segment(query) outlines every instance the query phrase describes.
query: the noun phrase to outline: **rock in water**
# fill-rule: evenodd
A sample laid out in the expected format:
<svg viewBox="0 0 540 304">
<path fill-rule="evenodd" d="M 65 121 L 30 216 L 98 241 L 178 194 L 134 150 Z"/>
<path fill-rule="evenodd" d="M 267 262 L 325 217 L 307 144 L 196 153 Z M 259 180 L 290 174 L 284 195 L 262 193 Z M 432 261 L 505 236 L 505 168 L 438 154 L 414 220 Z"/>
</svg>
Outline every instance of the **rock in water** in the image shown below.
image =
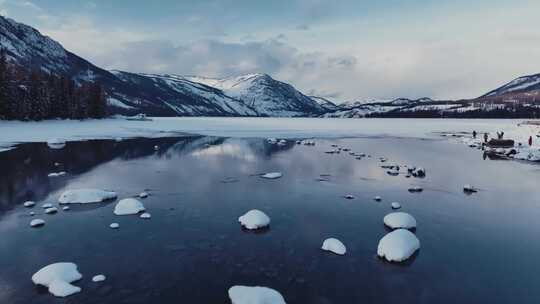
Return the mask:
<svg viewBox="0 0 540 304">
<path fill-rule="evenodd" d="M 414 217 L 411 215 L 407 213 L 403 212 L 395 212 L 389 214 L 385 216 L 383 220 L 385 225 L 393 229 L 401 229 L 399 228 L 409 229 L 416 228 L 417 223 Z"/>
<path fill-rule="evenodd" d="M 401 207 L 400 203 L 396 202 L 392 202 L 391 205 L 392 209 L 400 209 Z"/>
<path fill-rule="evenodd" d="M 339 255 L 344 255 L 346 252 L 346 248 L 344 244 L 339 240 L 335 238 L 329 238 L 325 240 L 324 240 L 323 244 L 321 248 L 323 250 L 332 252 Z"/>
<path fill-rule="evenodd" d="M 282 295 L 277 291 L 270 288 L 257 286 L 253 287 L 245 286 L 234 286 L 229 289 L 228 294 L 232 304 L 286 304 L 286 303 Z"/>
<path fill-rule="evenodd" d="M 63 192 L 59 198 L 59 204 L 77 204 L 98 203 L 110 199 L 114 199 L 118 196 L 115 192 L 96 189 L 76 189 L 74 190 L 70 190 Z"/>
<path fill-rule="evenodd" d="M 238 221 L 246 228 L 251 230 L 256 229 L 263 228 L 269 225 L 270 223 L 270 219 L 264 212 L 254 209 L 239 217 Z"/>
<path fill-rule="evenodd" d="M 127 198 L 119 201 L 116 205 L 114 210 L 114 214 L 117 215 L 131 215 L 136 214 L 140 212 L 145 211 L 145 208 L 143 204 L 138 200 L 134 198 Z"/>
<path fill-rule="evenodd" d="M 60 262 L 62 263 L 55 263 L 44 267 L 37 272 L 32 277 L 33 284 L 42 285 L 48 287 L 50 293 L 58 297 L 65 297 L 81 291 L 79 287 L 69 284 L 75 281 L 79 280 L 83 277 L 78 271 L 76 264 L 72 263 Z"/>
<path fill-rule="evenodd" d="M 378 246 L 377 251 L 378 256 L 387 260 L 391 262 L 401 262 L 406 260 L 412 256 L 420 247 L 420 242 L 416 236 L 411 232 L 407 230 L 403 229 L 399 229 L 389 233 L 382 238 L 379 242 Z"/>
<path fill-rule="evenodd" d="M 469 193 L 474 193 L 478 191 L 476 188 L 471 185 L 467 184 L 465 186 L 464 184 L 463 190 L 464 192 Z"/>
</svg>

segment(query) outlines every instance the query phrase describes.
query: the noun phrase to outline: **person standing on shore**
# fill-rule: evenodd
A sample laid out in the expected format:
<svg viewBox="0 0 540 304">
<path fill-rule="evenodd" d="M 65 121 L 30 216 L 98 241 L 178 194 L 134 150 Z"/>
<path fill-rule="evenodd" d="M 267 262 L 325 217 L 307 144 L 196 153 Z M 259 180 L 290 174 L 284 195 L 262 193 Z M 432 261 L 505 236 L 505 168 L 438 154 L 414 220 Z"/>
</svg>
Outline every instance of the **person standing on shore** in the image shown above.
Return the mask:
<svg viewBox="0 0 540 304">
<path fill-rule="evenodd" d="M 530 136 L 528 140 L 529 147 L 530 146 L 532 146 L 532 136 Z"/>
<path fill-rule="evenodd" d="M 488 141 L 488 134 L 486 133 L 484 133 L 484 142 L 487 143 Z"/>
<path fill-rule="evenodd" d="M 474 139 L 476 139 L 477 133 L 474 129 L 472 133 Z"/>
</svg>

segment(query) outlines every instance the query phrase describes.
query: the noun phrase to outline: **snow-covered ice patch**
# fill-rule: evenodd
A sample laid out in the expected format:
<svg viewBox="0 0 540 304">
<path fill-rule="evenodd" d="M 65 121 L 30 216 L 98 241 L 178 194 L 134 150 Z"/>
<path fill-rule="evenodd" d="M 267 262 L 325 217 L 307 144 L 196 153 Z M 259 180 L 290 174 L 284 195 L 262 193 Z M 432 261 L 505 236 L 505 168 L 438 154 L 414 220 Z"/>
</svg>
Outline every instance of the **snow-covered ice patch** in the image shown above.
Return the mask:
<svg viewBox="0 0 540 304">
<path fill-rule="evenodd" d="M 30 222 L 30 226 L 33 227 L 40 227 L 44 225 L 45 225 L 45 221 L 42 219 L 34 219 Z"/>
<path fill-rule="evenodd" d="M 120 200 L 116 205 L 114 211 L 114 215 L 131 215 L 136 214 L 140 212 L 145 211 L 145 208 L 142 202 L 134 198 L 127 198 Z"/>
<path fill-rule="evenodd" d="M 346 248 L 344 244 L 339 240 L 335 238 L 329 238 L 325 240 L 324 240 L 323 244 L 321 248 L 323 250 L 332 252 L 339 255 L 344 255 L 346 252 Z"/>
<path fill-rule="evenodd" d="M 260 176 L 263 178 L 268 179 L 277 179 L 282 177 L 284 175 L 280 172 L 268 172 L 270 173 L 266 173 Z"/>
<path fill-rule="evenodd" d="M 31 201 L 27 201 L 23 203 L 24 207 L 30 208 L 34 206 L 35 206 L 35 202 Z"/>
<path fill-rule="evenodd" d="M 151 218 L 151 214 L 146 212 L 144 214 L 143 212 L 140 216 L 141 219 L 149 219 Z"/>
<path fill-rule="evenodd" d="M 411 215 L 407 213 L 403 212 L 395 212 L 386 215 L 383 220 L 385 225 L 393 229 L 401 229 L 399 228 L 409 229 L 416 228 L 417 223 L 414 217 Z"/>
<path fill-rule="evenodd" d="M 112 191 L 108 191 L 97 189 L 76 189 L 72 190 L 68 190 L 62 193 L 59 199 L 60 204 L 78 204 L 97 203 L 116 198 L 117 194 Z"/>
<path fill-rule="evenodd" d="M 66 206 L 62 207 L 63 212 L 64 211 L 66 211 L 70 210 L 70 207 L 69 206 Z"/>
<path fill-rule="evenodd" d="M 45 211 L 46 214 L 53 214 L 58 212 L 58 209 L 55 207 L 49 207 L 51 208 L 46 208 Z"/>
<path fill-rule="evenodd" d="M 228 290 L 228 294 L 232 304 L 286 304 L 286 303 L 282 295 L 277 291 L 273 289 L 267 287 L 253 286 L 255 287 L 245 286 L 233 286 Z"/>
<path fill-rule="evenodd" d="M 399 229 L 389 233 L 382 238 L 379 242 L 378 246 L 377 251 L 378 256 L 387 260 L 391 262 L 401 262 L 406 260 L 412 256 L 420 247 L 420 242 L 416 236 L 411 232 L 405 229 Z"/>
<path fill-rule="evenodd" d="M 92 277 L 92 281 L 95 282 L 101 282 L 106 280 L 106 276 L 102 274 L 98 274 L 100 275 L 96 275 Z"/>
<path fill-rule="evenodd" d="M 239 217 L 238 221 L 242 224 L 241 225 L 248 229 L 257 229 L 265 227 L 269 225 L 270 223 L 270 218 L 263 212 L 259 210 L 254 209 Z"/>
<path fill-rule="evenodd" d="M 540 162 L 540 147 L 530 147 L 528 148 L 524 148 L 518 149 L 517 153 L 513 156 L 515 158 L 514 159 L 530 161 L 536 162 Z"/>
<path fill-rule="evenodd" d="M 117 223 L 112 223 L 108 226 L 112 229 L 117 229 L 121 226 Z"/>
<path fill-rule="evenodd" d="M 82 275 L 78 272 L 77 265 L 73 263 L 62 262 L 60 263 L 55 263 L 44 267 L 37 272 L 32 277 L 33 284 L 47 286 L 50 293 L 58 297 L 65 297 L 81 291 L 79 287 L 69 284 L 73 282 L 81 279 Z"/>
</svg>

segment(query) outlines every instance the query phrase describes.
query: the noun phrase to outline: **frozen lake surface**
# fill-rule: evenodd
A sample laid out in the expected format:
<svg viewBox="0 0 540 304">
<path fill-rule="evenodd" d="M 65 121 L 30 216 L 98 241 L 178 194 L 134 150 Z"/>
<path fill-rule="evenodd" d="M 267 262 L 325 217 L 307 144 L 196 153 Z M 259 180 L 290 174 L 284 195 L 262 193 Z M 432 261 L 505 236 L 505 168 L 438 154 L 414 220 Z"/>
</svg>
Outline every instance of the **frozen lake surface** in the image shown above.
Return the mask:
<svg viewBox="0 0 540 304">
<path fill-rule="evenodd" d="M 437 126 L 428 120 L 408 120 L 416 131 L 408 133 L 393 126 L 393 133 L 382 136 L 361 120 L 341 120 L 351 130 L 357 128 L 356 138 L 342 138 L 327 131 L 294 125 L 286 128 L 273 122 L 264 128 L 255 126 L 252 137 L 247 130 L 220 130 L 216 119 L 210 125 L 208 133 L 230 132 L 231 138 L 196 136 L 70 142 L 62 149 L 51 149 L 44 143 L 27 143 L 0 154 L 0 233 L 0 303 L 179 303 L 230 303 L 227 292 L 233 285 L 264 286 L 280 291 L 287 303 L 537 303 L 540 298 L 540 266 L 535 262 L 540 253 L 538 234 L 540 230 L 540 166 L 531 163 L 484 159 L 481 152 L 432 132 L 493 128 L 494 121 L 449 121 Z M 391 202 L 400 202 L 401 210 L 413 215 L 417 222 L 415 233 L 421 243 L 420 250 L 403 264 L 391 264 L 377 257 L 377 242 L 390 231 L 383 223 L 384 216 L 392 212 Z M 31 276 L 42 267 L 55 262 L 75 262 L 84 278 L 75 283 L 82 291 L 63 300 L 55 298 L 45 288 L 32 285 Z M 58 198 L 66 189 L 93 188 L 115 191 L 119 198 L 104 203 L 73 205 L 52 215 L 44 214 L 43 204 L 50 203 L 59 208 Z M 144 220 L 137 215 L 116 216 L 113 211 L 118 200 L 137 196 L 144 191 L 150 196 L 141 200 L 152 218 Z M 261 210 L 271 218 L 270 227 L 256 231 L 243 230 L 237 218 L 252 209 Z M 381 166 L 380 157 L 388 159 L 385 164 L 415 165 L 426 168 L 427 176 L 422 178 L 389 175 Z M 315 140 L 316 146 L 297 145 L 289 140 L 285 145 L 269 144 L 261 135 L 281 138 L 287 133 L 295 139 L 301 133 L 324 136 Z M 322 241 L 333 236 L 346 244 L 347 252 L 343 257 L 321 250 Z M 333 145 L 350 148 L 352 152 L 372 155 L 359 160 L 348 152 L 327 154 Z M 283 177 L 273 180 L 258 177 L 267 172 L 283 172 Z M 47 222 L 42 228 L 30 228 L 30 220 L 40 217 Z M 465 184 L 475 185 L 479 192 L 468 195 L 462 191 Z M 104 282 L 91 282 L 98 273 L 108 277 Z M 408 188 L 421 186 L 424 192 L 410 193 Z M 50 178 L 49 173 L 65 171 L 66 175 Z M 23 207 L 25 201 L 36 201 L 34 208 Z M 390 120 L 374 120 L 374 124 L 385 124 Z M 119 229 L 110 229 L 110 223 L 119 223 Z M 195 127 L 183 131 L 196 134 Z"/>
</svg>

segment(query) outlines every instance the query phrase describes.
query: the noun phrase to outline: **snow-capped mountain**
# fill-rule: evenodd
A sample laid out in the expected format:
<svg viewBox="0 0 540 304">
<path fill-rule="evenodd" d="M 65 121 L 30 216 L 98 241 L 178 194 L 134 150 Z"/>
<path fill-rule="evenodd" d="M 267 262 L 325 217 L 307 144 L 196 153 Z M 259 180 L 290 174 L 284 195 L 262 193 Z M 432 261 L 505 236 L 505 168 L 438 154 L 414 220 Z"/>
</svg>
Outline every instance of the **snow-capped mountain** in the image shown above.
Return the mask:
<svg viewBox="0 0 540 304">
<path fill-rule="evenodd" d="M 250 74 L 241 76 L 224 78 L 222 79 L 186 76 L 185 79 L 195 82 L 201 83 L 221 90 L 227 95 L 242 101 L 247 105 L 253 108 L 260 116 L 304 116 L 307 114 L 319 115 L 327 111 L 324 107 L 320 105 L 315 101 L 297 90 L 289 84 L 278 81 L 266 74 Z"/>
<path fill-rule="evenodd" d="M 34 28 L 0 16 L 0 48 L 4 48 L 10 61 L 27 69 L 40 69 L 47 72 L 72 78 L 77 82 L 88 81 L 102 83 L 107 94 L 109 107 L 111 113 L 132 114 L 142 112 L 150 115 L 163 116 L 310 116 L 325 113 L 325 109 L 290 85 L 273 79 L 266 74 L 257 74 L 221 79 L 140 74 L 118 71 L 107 71 L 64 49 L 61 44 L 42 34 Z"/>
<path fill-rule="evenodd" d="M 525 76 L 517 78 L 506 84 L 496 89 L 489 92 L 481 97 L 492 97 L 504 95 L 512 93 L 520 93 L 532 91 L 536 90 L 540 90 L 540 74 L 535 74 L 533 75 Z"/>
</svg>

